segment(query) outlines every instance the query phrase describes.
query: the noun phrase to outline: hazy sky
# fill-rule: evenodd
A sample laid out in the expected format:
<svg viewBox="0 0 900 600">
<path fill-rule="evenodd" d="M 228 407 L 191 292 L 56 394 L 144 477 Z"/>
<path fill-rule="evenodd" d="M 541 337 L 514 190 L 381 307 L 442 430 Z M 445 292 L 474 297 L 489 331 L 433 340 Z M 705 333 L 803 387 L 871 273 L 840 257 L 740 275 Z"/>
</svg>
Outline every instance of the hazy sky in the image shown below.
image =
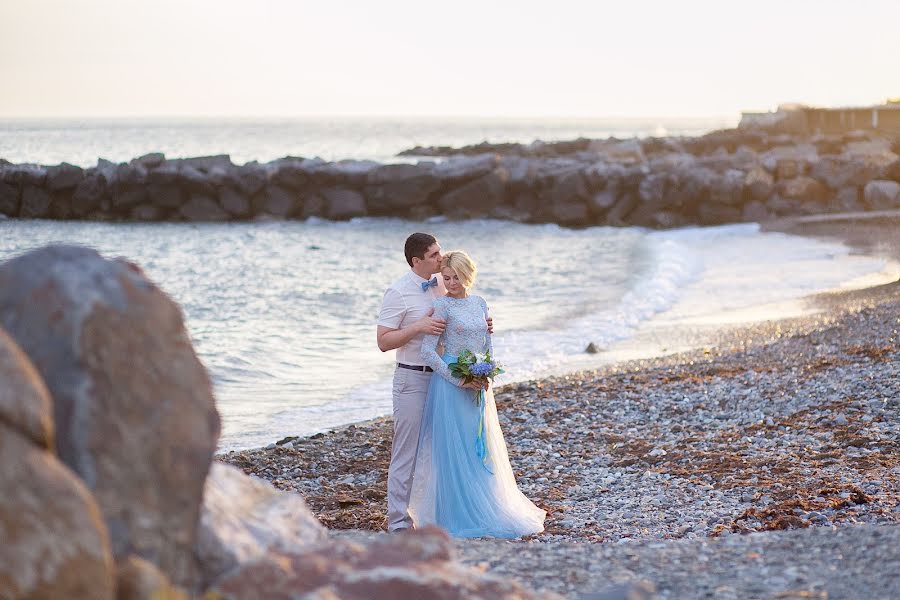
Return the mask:
<svg viewBox="0 0 900 600">
<path fill-rule="evenodd" d="M 633 1 L 513 0 L 345 0 L 0 0 L 0 116 L 233 116 L 368 115 L 736 117 L 742 109 L 770 109 L 782 101 L 826 105 L 872 104 L 900 94 L 900 0 L 787 0 L 748 2 L 685 0 Z"/>
</svg>

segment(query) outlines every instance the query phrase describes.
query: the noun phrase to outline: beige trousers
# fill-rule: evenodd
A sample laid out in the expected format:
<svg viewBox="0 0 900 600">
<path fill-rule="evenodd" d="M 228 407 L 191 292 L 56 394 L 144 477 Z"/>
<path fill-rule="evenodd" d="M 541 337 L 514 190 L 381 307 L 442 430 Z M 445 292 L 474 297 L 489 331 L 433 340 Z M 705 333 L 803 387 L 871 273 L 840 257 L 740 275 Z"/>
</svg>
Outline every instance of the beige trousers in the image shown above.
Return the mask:
<svg viewBox="0 0 900 600">
<path fill-rule="evenodd" d="M 388 492 L 388 530 L 393 531 L 412 527 L 413 523 L 408 511 L 408 507 L 419 438 L 420 428 L 423 415 L 428 386 L 432 373 L 418 371 L 396 367 L 393 380 L 393 427 L 394 431 L 387 486 Z"/>
</svg>

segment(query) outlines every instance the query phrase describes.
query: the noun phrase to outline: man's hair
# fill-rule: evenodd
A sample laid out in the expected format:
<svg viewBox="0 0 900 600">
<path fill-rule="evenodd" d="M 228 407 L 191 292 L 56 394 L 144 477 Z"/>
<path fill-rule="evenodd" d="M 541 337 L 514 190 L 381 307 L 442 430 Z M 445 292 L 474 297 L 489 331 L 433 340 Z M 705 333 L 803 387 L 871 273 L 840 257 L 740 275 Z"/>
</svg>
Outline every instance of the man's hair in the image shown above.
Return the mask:
<svg viewBox="0 0 900 600">
<path fill-rule="evenodd" d="M 424 259 L 426 252 L 433 244 L 437 243 L 437 239 L 430 234 L 417 232 L 409 236 L 406 241 L 404 250 L 406 259 L 411 268 L 413 265 L 413 257 Z"/>
</svg>

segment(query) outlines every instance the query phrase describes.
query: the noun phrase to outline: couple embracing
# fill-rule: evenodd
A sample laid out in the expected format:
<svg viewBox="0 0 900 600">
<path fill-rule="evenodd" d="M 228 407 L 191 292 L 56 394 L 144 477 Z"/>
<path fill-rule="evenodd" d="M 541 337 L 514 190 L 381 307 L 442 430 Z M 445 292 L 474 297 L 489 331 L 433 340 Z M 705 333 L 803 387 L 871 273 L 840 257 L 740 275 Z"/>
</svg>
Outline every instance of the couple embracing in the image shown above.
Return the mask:
<svg viewBox="0 0 900 600">
<path fill-rule="evenodd" d="M 476 277 L 476 266 L 464 251 L 441 253 L 441 247 L 431 234 L 414 233 L 406 240 L 404 252 L 411 270 L 387 288 L 378 320 L 378 347 L 383 351 L 397 349 L 397 362 L 393 382 L 393 413 L 394 435 L 388 478 L 388 531 L 397 531 L 435 523 L 456 537 L 490 537 L 514 538 L 542 531 L 545 514 L 519 491 L 508 458 L 491 387 L 476 380 L 467 383 L 449 367 L 466 351 L 479 354 L 491 351 L 492 324 L 485 300 L 470 293 Z"/>
</svg>

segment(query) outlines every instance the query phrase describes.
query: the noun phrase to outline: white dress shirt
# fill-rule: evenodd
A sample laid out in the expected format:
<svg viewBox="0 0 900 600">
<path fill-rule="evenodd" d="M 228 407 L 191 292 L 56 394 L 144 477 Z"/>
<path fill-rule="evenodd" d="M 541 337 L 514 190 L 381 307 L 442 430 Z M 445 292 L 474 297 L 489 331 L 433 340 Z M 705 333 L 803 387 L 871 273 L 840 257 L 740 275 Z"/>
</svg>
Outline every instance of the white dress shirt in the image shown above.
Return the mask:
<svg viewBox="0 0 900 600">
<path fill-rule="evenodd" d="M 378 325 L 394 329 L 402 329 L 427 315 L 432 308 L 434 299 L 446 295 L 441 275 L 436 275 L 438 284 L 423 291 L 421 284 L 427 280 L 420 277 L 412 270 L 391 284 L 386 290 L 378 319 Z M 408 342 L 396 350 L 396 362 L 412 365 L 425 365 L 421 355 L 422 334 L 417 334 Z"/>
</svg>

